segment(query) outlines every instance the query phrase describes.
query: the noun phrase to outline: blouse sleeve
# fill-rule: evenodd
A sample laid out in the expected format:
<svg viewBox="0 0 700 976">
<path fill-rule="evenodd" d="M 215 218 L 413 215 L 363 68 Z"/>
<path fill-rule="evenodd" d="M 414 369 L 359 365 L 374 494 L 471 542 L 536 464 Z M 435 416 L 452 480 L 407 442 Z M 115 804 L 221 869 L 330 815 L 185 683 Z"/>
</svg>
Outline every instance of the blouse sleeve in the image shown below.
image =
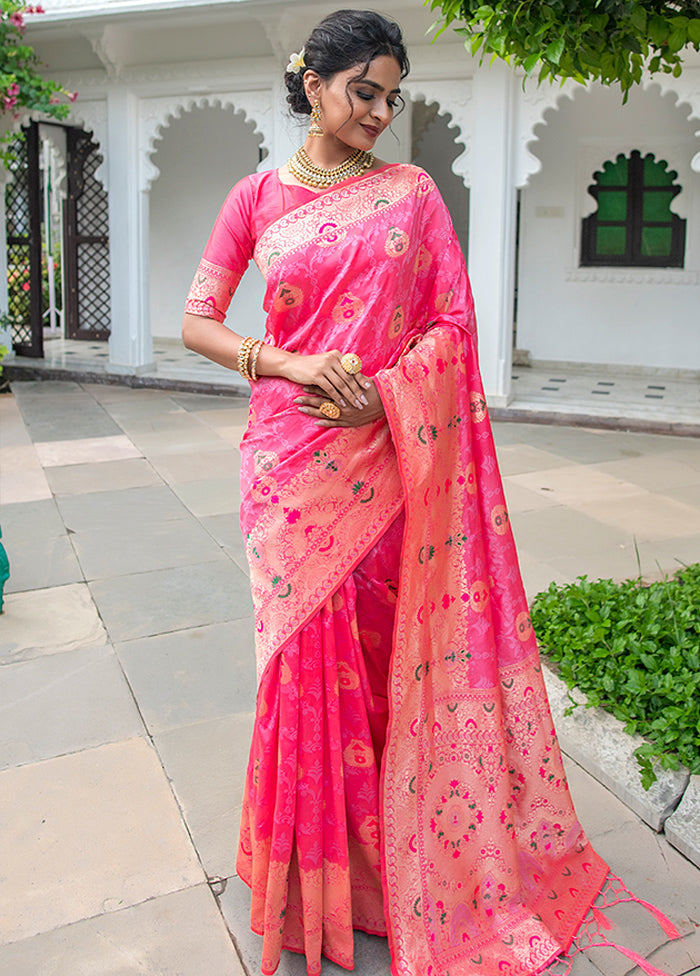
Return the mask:
<svg viewBox="0 0 700 976">
<path fill-rule="evenodd" d="M 185 305 L 185 312 L 223 322 L 233 295 L 252 257 L 254 245 L 252 230 L 252 190 L 249 180 L 245 178 L 235 185 L 224 202 L 213 228 L 193 280 Z"/>
</svg>

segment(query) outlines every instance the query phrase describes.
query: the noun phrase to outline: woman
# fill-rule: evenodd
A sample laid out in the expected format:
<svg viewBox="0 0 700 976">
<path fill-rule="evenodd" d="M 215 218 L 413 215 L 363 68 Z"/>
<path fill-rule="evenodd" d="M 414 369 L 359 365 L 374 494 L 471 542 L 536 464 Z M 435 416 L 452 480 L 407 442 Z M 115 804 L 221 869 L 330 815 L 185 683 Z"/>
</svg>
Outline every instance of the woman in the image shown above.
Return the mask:
<svg viewBox="0 0 700 976">
<path fill-rule="evenodd" d="M 280 170 L 249 176 L 234 187 L 221 210 L 190 292 L 183 328 L 185 345 L 252 379 L 249 425 L 243 439 L 241 523 L 247 545 L 256 618 L 259 685 L 237 867 L 252 892 L 251 927 L 264 936 L 262 972 L 274 973 L 283 947 L 306 954 L 308 974 L 321 973 L 321 954 L 352 969 L 354 928 L 389 936 L 393 973 L 408 976 L 536 973 L 568 947 L 608 873 L 575 819 L 554 733 L 520 577 L 477 366 L 473 305 L 463 259 L 446 209 L 429 175 L 413 166 L 384 164 L 370 152 L 393 116 L 409 64 L 398 26 L 371 12 L 339 11 L 320 23 L 284 75 L 293 112 L 312 116 L 306 143 Z M 267 280 L 265 342 L 240 337 L 222 325 L 231 295 L 252 256 Z"/>
</svg>

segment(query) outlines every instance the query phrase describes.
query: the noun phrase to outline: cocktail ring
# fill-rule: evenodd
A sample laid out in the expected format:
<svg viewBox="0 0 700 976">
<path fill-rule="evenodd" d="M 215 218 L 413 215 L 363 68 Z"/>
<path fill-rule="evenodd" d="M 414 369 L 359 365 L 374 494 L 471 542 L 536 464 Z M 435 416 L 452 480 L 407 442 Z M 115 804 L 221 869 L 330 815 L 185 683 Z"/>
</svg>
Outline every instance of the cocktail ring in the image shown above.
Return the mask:
<svg viewBox="0 0 700 976">
<path fill-rule="evenodd" d="M 337 420 L 341 415 L 341 411 L 337 404 L 332 401 L 323 401 L 318 408 L 321 413 L 330 419 Z"/>
<path fill-rule="evenodd" d="M 341 357 L 340 365 L 345 372 L 351 375 L 359 373 L 362 367 L 362 362 L 359 356 L 354 353 L 346 353 Z"/>
</svg>

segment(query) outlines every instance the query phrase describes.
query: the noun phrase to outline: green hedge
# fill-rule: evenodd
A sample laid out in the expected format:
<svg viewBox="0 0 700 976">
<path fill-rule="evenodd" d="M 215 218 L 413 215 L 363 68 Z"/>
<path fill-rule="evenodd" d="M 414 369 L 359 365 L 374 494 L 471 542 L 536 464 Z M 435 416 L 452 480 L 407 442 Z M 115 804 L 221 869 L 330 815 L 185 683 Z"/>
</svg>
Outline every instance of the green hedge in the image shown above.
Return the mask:
<svg viewBox="0 0 700 976">
<path fill-rule="evenodd" d="M 646 790 L 656 778 L 653 767 L 658 761 L 663 768 L 677 768 L 680 762 L 694 773 L 700 773 L 700 564 L 695 564 L 677 572 L 674 577 L 645 586 L 638 579 L 617 583 L 610 580 L 589 580 L 584 575 L 573 584 L 552 585 L 536 596 L 532 608 L 532 620 L 544 657 L 555 663 L 559 674 L 568 685 L 584 691 L 590 706 L 601 706 L 625 723 L 626 732 L 640 734 L 648 741 L 635 752 Z"/>
</svg>

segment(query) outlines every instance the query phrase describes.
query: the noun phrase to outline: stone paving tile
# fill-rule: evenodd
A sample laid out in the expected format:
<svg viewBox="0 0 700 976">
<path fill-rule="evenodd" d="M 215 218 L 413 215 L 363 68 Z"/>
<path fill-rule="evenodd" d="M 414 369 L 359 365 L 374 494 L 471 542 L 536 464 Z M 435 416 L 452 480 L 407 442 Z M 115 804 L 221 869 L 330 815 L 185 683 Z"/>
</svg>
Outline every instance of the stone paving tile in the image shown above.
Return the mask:
<svg viewBox="0 0 700 976">
<path fill-rule="evenodd" d="M 185 821 L 208 878 L 228 877 L 234 874 L 245 776 L 255 714 L 251 712 L 228 716 L 175 729 L 154 736 L 155 743 L 182 810 Z"/>
<path fill-rule="evenodd" d="M 15 396 L 0 395 L 0 450 L 21 446 L 31 445 L 31 441 L 22 418 Z"/>
<path fill-rule="evenodd" d="M 147 741 L 139 738 L 0 772 L 0 902 L 11 909 L 0 914 L 0 945 L 13 942 L 89 917 L 143 902 L 147 899 L 203 883 L 205 879 L 155 751 Z"/>
<path fill-rule="evenodd" d="M 113 648 L 104 646 L 70 651 L 4 667 L 2 671 L 2 703 L 0 707 L 0 769 L 38 761 L 143 734 L 145 729 Z"/>
<path fill-rule="evenodd" d="M 193 888 L 155 898 L 133 907 L 88 919 L 0 948 L 0 971 L 10 976 L 133 976 L 138 973 L 142 976 L 247 976 L 208 886 L 199 885 Z"/>
<path fill-rule="evenodd" d="M 537 471 L 549 470 L 559 467 L 567 467 L 571 464 L 568 459 L 560 457 L 555 453 L 543 450 L 524 441 L 520 443 L 501 444 L 497 449 L 497 454 L 500 470 L 503 477 Z"/>
<path fill-rule="evenodd" d="M 253 621 L 251 617 L 244 619 L 184 630 L 118 644 L 115 649 L 121 661 L 150 733 L 158 733 L 180 726 L 254 710 L 256 693 L 256 676 Z"/>
<path fill-rule="evenodd" d="M 550 564 L 559 574 L 563 574 L 568 579 L 573 580 L 582 575 L 586 575 L 590 579 L 604 578 L 619 580 L 635 578 L 639 575 L 637 558 L 633 543 L 611 546 L 595 552 L 581 552 L 573 550 L 571 554 L 558 557 L 551 557 Z"/>
<path fill-rule="evenodd" d="M 698 923 L 698 869 L 671 847 L 662 835 L 655 835 L 642 821 L 624 822 L 616 829 L 600 835 L 596 838 L 596 850 L 609 864 L 613 873 L 622 878 L 629 889 L 638 897 L 650 902 L 667 915 L 675 925 L 685 932 L 691 930 L 694 922 Z M 648 917 L 639 925 L 649 925 Z M 645 856 L 640 857 L 641 850 Z"/>
<path fill-rule="evenodd" d="M 250 616 L 252 607 L 248 581 L 244 573 L 231 561 L 218 561 L 95 581 L 88 584 L 112 641 L 122 641 Z"/>
<path fill-rule="evenodd" d="M 55 538 L 66 535 L 66 528 L 55 501 L 51 498 L 37 501 L 26 501 L 3 505 L 2 511 L 2 522 L 3 536 L 8 546 L 18 547 L 30 540 L 44 540 L 48 538 Z"/>
<path fill-rule="evenodd" d="M 626 499 L 638 495 L 640 491 L 639 487 L 602 471 L 596 466 L 569 465 L 546 470 L 540 469 L 509 477 L 511 482 L 536 492 L 546 492 L 547 497 L 560 504 L 579 509 L 587 503 L 594 503 L 601 499 L 606 501 Z"/>
<path fill-rule="evenodd" d="M 77 583 L 48 589 L 6 594 L 0 634 L 0 665 L 32 659 L 44 655 L 58 654 L 82 647 L 105 645 L 107 636 L 86 583 Z"/>
<path fill-rule="evenodd" d="M 238 479 L 240 474 L 240 455 L 238 451 L 218 449 L 214 451 L 159 455 L 155 453 L 148 456 L 150 463 L 166 483 L 183 483 L 217 479 Z"/>
<path fill-rule="evenodd" d="M 639 540 L 660 540 L 700 533 L 700 508 L 687 505 L 651 492 L 644 492 L 632 497 L 593 501 L 576 506 L 581 512 L 608 525 L 614 530 L 632 532 Z"/>
<path fill-rule="evenodd" d="M 113 419 L 96 403 L 92 397 L 83 393 L 73 394 L 62 391 L 53 397 L 44 395 L 28 396 L 22 395 L 18 397 L 19 407 L 33 442 L 67 442 L 84 438 L 108 438 L 121 435 L 121 431 Z"/>
<path fill-rule="evenodd" d="M 229 479 L 222 478 L 192 481 L 184 483 L 174 483 L 170 486 L 190 512 L 198 518 L 234 513 L 238 511 L 240 503 L 240 481 L 238 476 Z"/>
<path fill-rule="evenodd" d="M 72 539 L 86 579 L 94 580 L 156 570 L 226 559 L 225 555 L 207 532 L 192 518 L 183 518 L 132 524 L 129 519 L 95 529 L 73 533 Z"/>
<path fill-rule="evenodd" d="M 174 403 L 189 411 L 200 415 L 207 412 L 228 413 L 234 413 L 238 416 L 247 416 L 248 410 L 248 398 L 218 395 L 186 394 L 174 393 L 170 395 Z"/>
<path fill-rule="evenodd" d="M 629 544 L 632 540 L 629 532 L 613 529 L 596 518 L 561 505 L 555 507 L 531 512 L 519 513 L 513 517 L 512 526 L 519 552 L 546 563 L 554 557 L 559 557 L 567 553 L 574 555 L 599 551 L 605 548 Z"/>
<path fill-rule="evenodd" d="M 48 588 L 83 581 L 84 576 L 70 539 L 66 534 L 57 538 L 35 539 L 27 540 L 16 546 L 11 539 L 3 542 L 11 564 L 11 576 L 5 588 L 6 593 Z"/>
<path fill-rule="evenodd" d="M 46 470 L 46 477 L 54 495 L 75 495 L 132 488 L 147 487 L 161 484 L 161 479 L 149 461 L 143 458 L 130 458 L 125 460 L 109 461 L 53 467 Z"/>
<path fill-rule="evenodd" d="M 133 442 L 145 456 L 183 453 L 187 454 L 198 451 L 230 450 L 230 445 L 215 432 L 205 425 L 201 424 L 187 430 L 173 430 L 168 432 L 130 433 L 130 437 Z"/>
<path fill-rule="evenodd" d="M 635 458 L 628 458 L 618 461 L 606 462 L 593 466 L 596 470 L 637 485 L 647 490 L 666 494 L 666 490 L 681 487 L 695 486 L 695 502 L 698 502 L 697 488 L 698 470 L 686 462 L 673 459 L 666 454 L 660 454 L 655 456 L 646 456 Z"/>
<path fill-rule="evenodd" d="M 141 453 L 125 435 L 119 434 L 112 436 L 75 438 L 42 442 L 35 440 L 35 448 L 43 467 L 61 466 L 73 464 L 94 463 L 140 457 Z"/>
<path fill-rule="evenodd" d="M 37 460 L 37 467 L 18 471 L 6 470 L 0 470 L 0 505 L 4 505 L 16 503 L 27 503 L 51 498 L 51 492 L 43 469 L 39 466 Z"/>
<path fill-rule="evenodd" d="M 515 482 L 511 478 L 505 477 L 503 483 L 508 510 L 511 516 L 519 512 L 538 511 L 547 508 L 556 507 L 559 503 L 550 497 L 548 493 L 533 490 L 522 486 Z"/>
<path fill-rule="evenodd" d="M 681 939 L 668 942 L 649 956 L 649 961 L 663 972 L 667 973 L 671 976 L 682 976 L 700 972 L 700 927 Z M 645 976 L 644 972 L 639 966 L 630 971 L 630 976 Z"/>
<path fill-rule="evenodd" d="M 135 527 L 145 527 L 151 524 L 187 518 L 188 512 L 168 486 L 161 484 L 149 487 L 132 488 L 73 496 L 62 496 L 57 499 L 57 504 L 66 526 L 75 532 L 104 530 L 116 524 Z"/>
<path fill-rule="evenodd" d="M 260 973 L 262 939 L 250 930 L 250 890 L 238 877 L 230 877 L 225 891 L 219 899 L 223 914 L 230 931 L 234 934 L 241 957 L 248 972 L 252 974 Z M 355 931 L 354 943 L 355 961 L 354 976 L 390 976 L 390 959 L 387 939 Z M 283 950 L 277 976 L 306 976 L 306 966 L 303 955 Z M 325 959 L 322 963 L 322 976 L 345 976 L 347 970 Z"/>
</svg>

